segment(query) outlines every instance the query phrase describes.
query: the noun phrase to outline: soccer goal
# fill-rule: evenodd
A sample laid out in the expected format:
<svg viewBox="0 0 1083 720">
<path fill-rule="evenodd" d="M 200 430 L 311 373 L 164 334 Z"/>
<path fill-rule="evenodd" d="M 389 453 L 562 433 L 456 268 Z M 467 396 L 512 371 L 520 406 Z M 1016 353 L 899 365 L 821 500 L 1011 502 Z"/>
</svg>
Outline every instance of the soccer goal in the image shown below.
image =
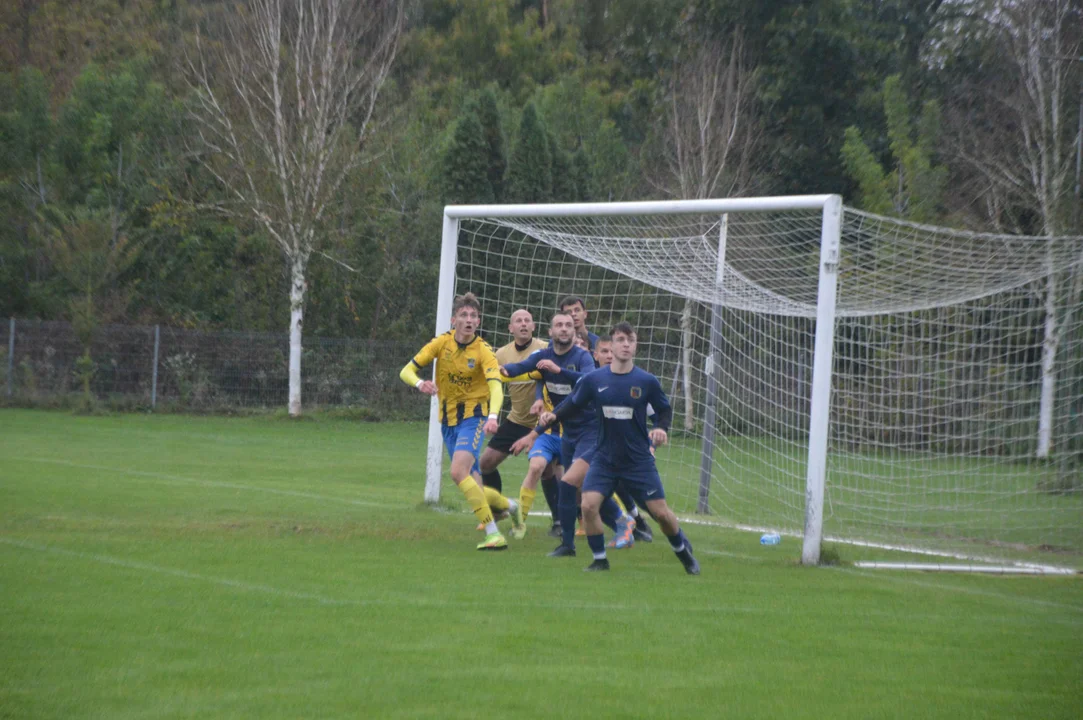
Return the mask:
<svg viewBox="0 0 1083 720">
<path fill-rule="evenodd" d="M 519 307 L 533 312 L 542 338 L 561 296 L 574 295 L 585 299 L 590 330 L 603 334 L 615 321 L 627 319 L 639 330 L 638 363 L 661 378 L 675 408 L 671 446 L 659 452 L 659 466 L 673 507 L 687 519 L 801 536 L 803 563 L 818 563 L 824 538 L 944 553 L 955 557 L 1012 556 L 1078 564 L 1083 551 L 1083 239 L 978 234 L 912 224 L 845 208 L 837 195 L 693 201 L 445 207 L 436 330 L 447 331 L 453 295 L 470 290 L 483 302 L 483 335 L 495 347 L 508 342 L 507 319 Z M 426 501 L 439 500 L 443 453 L 434 401 L 429 436 Z"/>
</svg>

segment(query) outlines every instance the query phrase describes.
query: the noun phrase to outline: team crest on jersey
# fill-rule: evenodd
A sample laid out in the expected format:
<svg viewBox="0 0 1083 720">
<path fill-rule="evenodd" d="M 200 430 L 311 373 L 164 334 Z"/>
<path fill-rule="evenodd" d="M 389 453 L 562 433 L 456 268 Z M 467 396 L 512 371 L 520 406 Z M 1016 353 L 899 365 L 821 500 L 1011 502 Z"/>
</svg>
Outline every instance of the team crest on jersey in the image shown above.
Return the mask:
<svg viewBox="0 0 1083 720">
<path fill-rule="evenodd" d="M 475 367 L 475 359 L 471 358 L 469 358 L 468 360 L 467 358 L 467 363 L 468 369 L 473 370 Z"/>
<path fill-rule="evenodd" d="M 576 365 L 573 363 L 569 363 L 566 367 L 566 369 L 573 371 L 577 371 Z"/>
<path fill-rule="evenodd" d="M 633 399 L 639 399 L 642 394 L 642 389 L 636 386 L 630 387 L 630 394 Z"/>
</svg>

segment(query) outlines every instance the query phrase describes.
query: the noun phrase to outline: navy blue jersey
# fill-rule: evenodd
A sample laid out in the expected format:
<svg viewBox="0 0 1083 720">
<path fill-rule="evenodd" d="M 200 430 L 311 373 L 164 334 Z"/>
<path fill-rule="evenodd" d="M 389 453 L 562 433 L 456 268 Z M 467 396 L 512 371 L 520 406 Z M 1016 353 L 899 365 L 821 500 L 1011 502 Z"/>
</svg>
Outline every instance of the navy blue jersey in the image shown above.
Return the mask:
<svg viewBox="0 0 1083 720">
<path fill-rule="evenodd" d="M 671 406 L 657 378 L 649 372 L 637 367 L 624 374 L 613 373 L 611 367 L 605 367 L 582 378 L 565 405 L 574 407 L 577 412 L 568 407 L 558 409 L 557 414 L 561 421 L 567 423 L 563 416 L 573 417 L 589 412 L 592 405 L 599 424 L 598 443 L 594 461 L 616 467 L 632 467 L 654 462 L 647 427 L 648 403 L 658 415 L 654 426 L 667 430 L 672 416 Z"/>
<path fill-rule="evenodd" d="M 540 370 L 547 391 L 554 408 L 571 395 L 576 383 L 582 377 L 596 368 L 592 355 L 587 351 L 574 345 L 563 355 L 557 355 L 551 344 L 549 347 L 536 351 L 522 361 L 505 366 L 509 376 L 513 377 L 536 370 L 538 361 L 545 359 L 553 360 L 561 370 L 558 374 Z M 574 435 L 588 425 L 594 422 L 593 415 L 581 414 L 575 418 L 563 423 L 565 433 Z"/>
</svg>

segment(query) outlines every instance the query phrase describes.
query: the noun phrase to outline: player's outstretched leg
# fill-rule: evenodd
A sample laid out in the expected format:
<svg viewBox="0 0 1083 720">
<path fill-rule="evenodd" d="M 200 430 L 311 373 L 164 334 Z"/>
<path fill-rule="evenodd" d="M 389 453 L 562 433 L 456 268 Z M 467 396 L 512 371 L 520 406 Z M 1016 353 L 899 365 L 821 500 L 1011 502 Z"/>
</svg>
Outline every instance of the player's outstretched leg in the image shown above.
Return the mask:
<svg viewBox="0 0 1083 720">
<path fill-rule="evenodd" d="M 662 531 L 666 536 L 677 557 L 684 567 L 686 572 L 691 575 L 700 575 L 700 567 L 693 553 L 691 544 L 684 534 L 674 514 L 664 499 L 660 499 L 646 502 L 647 509 L 658 522 Z"/>
<path fill-rule="evenodd" d="M 582 504 L 583 520 L 587 535 L 587 540 L 593 556 L 593 561 L 585 570 L 589 572 L 606 571 L 610 569 L 609 562 L 607 558 L 603 532 L 603 527 L 600 517 L 599 507 L 603 501 L 603 497 L 599 492 L 588 491 L 583 494 Z"/>
<path fill-rule="evenodd" d="M 548 533 L 550 537 L 561 538 L 561 525 L 558 513 L 558 480 L 554 475 L 542 476 L 541 483 L 544 496 L 551 513 L 551 527 Z"/>
<path fill-rule="evenodd" d="M 484 491 L 478 484 L 472 473 L 476 458 L 472 452 L 456 450 L 452 456 L 451 469 L 452 479 L 463 494 L 479 522 L 485 526 L 486 537 L 484 541 L 477 546 L 477 550 L 502 550 L 507 548 L 506 540 L 497 527 Z"/>
<path fill-rule="evenodd" d="M 577 512 L 577 505 L 576 500 L 577 488 L 561 479 L 558 483 L 559 492 L 558 507 L 558 516 L 560 520 L 562 540 L 561 545 L 549 554 L 550 557 L 567 557 L 575 555 L 575 520 Z"/>
</svg>

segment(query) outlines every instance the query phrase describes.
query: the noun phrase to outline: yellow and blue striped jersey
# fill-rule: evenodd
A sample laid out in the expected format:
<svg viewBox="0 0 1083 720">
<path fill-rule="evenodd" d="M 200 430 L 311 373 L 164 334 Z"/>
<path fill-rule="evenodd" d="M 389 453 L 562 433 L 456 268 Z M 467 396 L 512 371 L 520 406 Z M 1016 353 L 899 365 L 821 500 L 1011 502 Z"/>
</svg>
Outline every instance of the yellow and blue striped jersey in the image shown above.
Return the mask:
<svg viewBox="0 0 1083 720">
<path fill-rule="evenodd" d="M 424 346 L 414 357 L 412 363 L 419 369 L 437 361 L 433 379 L 437 386 L 441 423 L 455 427 L 463 418 L 476 417 L 487 417 L 489 410 L 489 380 L 500 381 L 499 365 L 490 345 L 477 336 L 463 346 L 454 339 L 454 331 L 449 331 L 438 336 Z"/>
</svg>

